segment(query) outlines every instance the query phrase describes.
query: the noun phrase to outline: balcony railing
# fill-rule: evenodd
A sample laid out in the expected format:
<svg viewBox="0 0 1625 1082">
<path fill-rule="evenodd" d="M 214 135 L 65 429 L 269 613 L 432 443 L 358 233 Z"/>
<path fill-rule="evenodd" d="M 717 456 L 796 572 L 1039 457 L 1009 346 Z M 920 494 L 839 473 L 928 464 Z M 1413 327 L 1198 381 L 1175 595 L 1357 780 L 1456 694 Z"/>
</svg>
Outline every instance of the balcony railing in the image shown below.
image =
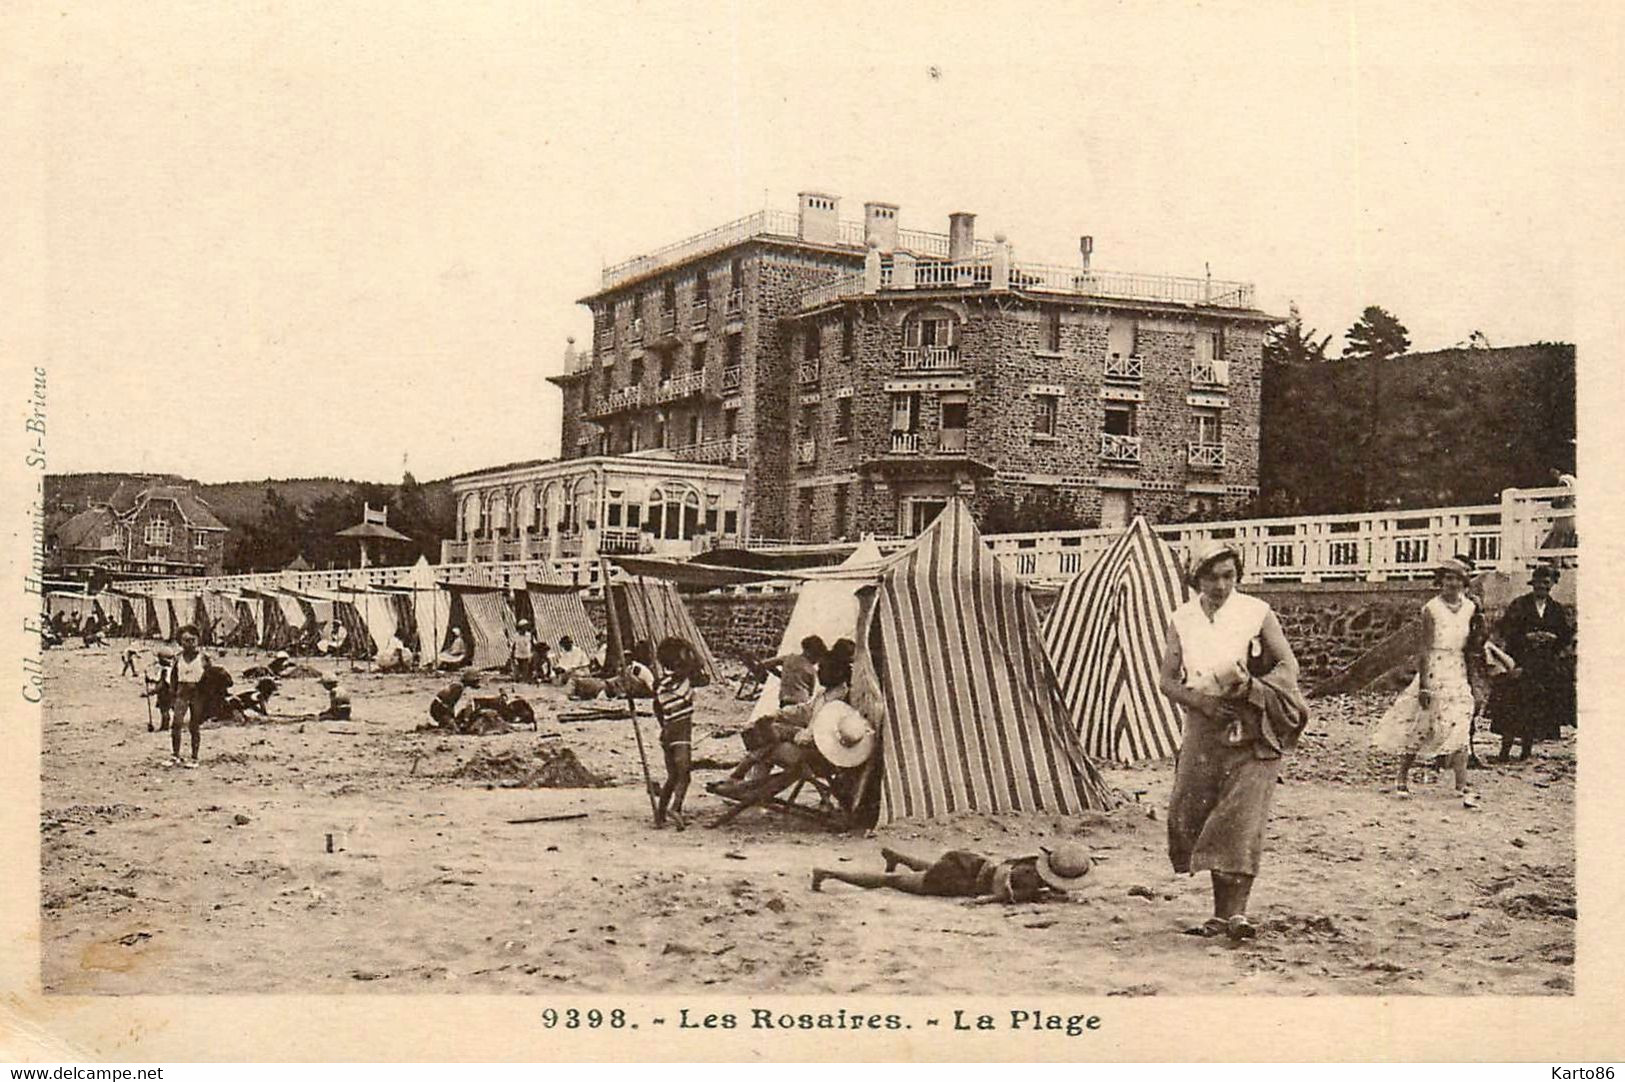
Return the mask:
<svg viewBox="0 0 1625 1082">
<path fill-rule="evenodd" d="M 1100 456 L 1102 460 L 1125 464 L 1138 464 L 1141 460 L 1141 438 L 1137 436 L 1120 435 L 1111 433 L 1101 433 Z"/>
<path fill-rule="evenodd" d="M 1198 386 L 1225 387 L 1229 385 L 1229 363 L 1223 360 L 1195 361 L 1191 369 L 1191 383 Z"/>
<path fill-rule="evenodd" d="M 805 439 L 800 441 L 798 447 L 797 460 L 799 464 L 806 465 L 815 463 L 817 447 L 815 439 Z"/>
<path fill-rule="evenodd" d="M 890 442 L 890 454 L 918 454 L 920 450 L 920 433 L 913 431 L 892 431 Z"/>
<path fill-rule="evenodd" d="M 670 335 L 675 334 L 676 328 L 676 313 L 675 309 L 661 311 L 659 319 L 660 335 Z"/>
<path fill-rule="evenodd" d="M 629 385 L 610 392 L 602 401 L 600 412 L 611 413 L 626 409 L 640 407 L 643 403 L 643 389 L 641 385 Z"/>
<path fill-rule="evenodd" d="M 634 346 L 642 344 L 644 336 L 644 320 L 640 317 L 635 317 L 630 322 L 627 338 L 628 344 Z"/>
<path fill-rule="evenodd" d="M 726 302 L 726 315 L 731 318 L 742 315 L 743 307 L 743 290 L 740 286 L 729 290 Z"/>
<path fill-rule="evenodd" d="M 962 428 L 942 428 L 938 434 L 937 449 L 939 453 L 949 455 L 964 454 L 967 449 L 967 431 Z"/>
<path fill-rule="evenodd" d="M 821 368 L 819 361 L 803 361 L 799 366 L 798 376 L 800 384 L 815 384 L 820 380 Z"/>
<path fill-rule="evenodd" d="M 953 346 L 935 346 L 913 347 L 904 346 L 901 351 L 901 368 L 908 371 L 939 371 L 957 369 L 960 365 L 958 348 Z"/>
<path fill-rule="evenodd" d="M 723 390 L 733 390 L 741 388 L 743 371 L 742 366 L 731 366 L 722 370 L 721 385 Z"/>
<path fill-rule="evenodd" d="M 996 288 L 1208 307 L 1254 308 L 1254 286 L 1250 283 L 1202 278 L 1086 270 L 1076 267 L 1011 262 L 1003 279 L 992 257 L 979 251 L 975 258 L 953 262 L 943 260 L 916 263 L 911 276 L 897 274 L 895 261 L 882 261 L 879 288 L 882 292 L 903 288 Z M 803 311 L 865 294 L 868 285 L 864 274 L 852 274 L 807 290 L 800 297 Z"/>
<path fill-rule="evenodd" d="M 702 393 L 704 389 L 704 371 L 692 371 L 691 372 L 662 381 L 655 391 L 654 400 L 659 403 L 685 398 Z"/>
<path fill-rule="evenodd" d="M 1123 356 L 1119 354 L 1112 354 L 1106 359 L 1103 373 L 1106 379 L 1125 381 L 1140 381 L 1143 377 L 1143 361 L 1138 355 Z"/>
<path fill-rule="evenodd" d="M 598 548 L 600 552 L 614 554 L 633 554 L 639 552 L 642 546 L 642 533 L 638 528 L 611 527 L 601 530 L 598 539 Z"/>
<path fill-rule="evenodd" d="M 1225 465 L 1225 446 L 1221 444 L 1191 442 L 1188 446 L 1188 463 L 1190 467 L 1202 469 L 1222 469 Z"/>
<path fill-rule="evenodd" d="M 704 441 L 671 450 L 678 460 L 711 464 L 721 464 L 741 461 L 745 456 L 745 443 L 739 435 L 733 435 Z"/>
</svg>

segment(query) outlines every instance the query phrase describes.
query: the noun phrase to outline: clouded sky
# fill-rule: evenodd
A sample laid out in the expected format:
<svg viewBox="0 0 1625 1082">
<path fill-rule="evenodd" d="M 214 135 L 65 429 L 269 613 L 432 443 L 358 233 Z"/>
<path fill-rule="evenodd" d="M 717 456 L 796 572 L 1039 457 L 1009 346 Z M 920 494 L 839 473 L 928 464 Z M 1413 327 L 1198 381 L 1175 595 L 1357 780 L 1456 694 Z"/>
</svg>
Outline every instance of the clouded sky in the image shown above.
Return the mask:
<svg viewBox="0 0 1625 1082">
<path fill-rule="evenodd" d="M 404 455 L 419 479 L 556 452 L 558 393 L 544 378 L 558 371 L 567 334 L 586 342 L 591 322 L 575 300 L 592 289 L 602 266 L 768 205 L 789 210 L 802 187 L 837 193 L 853 218 L 866 198 L 898 202 L 905 227 L 945 230 L 949 211 L 977 212 L 979 234 L 1007 233 L 1021 259 L 1071 263 L 1080 233 L 1095 236 L 1097 268 L 1249 279 L 1273 313 L 1296 299 L 1307 322 L 1338 336 L 1372 302 L 1398 313 L 1418 349 L 1452 345 L 1479 328 L 1496 344 L 1574 339 L 1572 165 L 1581 152 L 1573 9 L 1524 5 L 1208 5 L 864 4 L 804 5 L 190 5 L 34 12 L 21 106 L 30 147 L 18 229 L 40 254 L 29 287 L 45 318 L 38 349 L 51 378 L 53 470 L 166 470 L 209 480 L 318 475 L 397 480 Z"/>
</svg>

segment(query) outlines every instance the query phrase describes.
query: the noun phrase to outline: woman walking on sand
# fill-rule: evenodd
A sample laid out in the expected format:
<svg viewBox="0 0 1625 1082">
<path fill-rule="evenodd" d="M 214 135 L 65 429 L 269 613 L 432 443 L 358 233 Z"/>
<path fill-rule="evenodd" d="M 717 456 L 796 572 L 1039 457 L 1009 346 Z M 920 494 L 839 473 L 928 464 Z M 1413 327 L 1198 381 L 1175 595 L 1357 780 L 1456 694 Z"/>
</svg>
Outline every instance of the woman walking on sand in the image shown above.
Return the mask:
<svg viewBox="0 0 1625 1082">
<path fill-rule="evenodd" d="M 1187 579 L 1197 594 L 1177 609 L 1171 619 L 1160 674 L 1161 692 L 1184 708 L 1185 719 L 1169 810 L 1168 829 L 1170 861 L 1177 873 L 1211 872 L 1214 915 L 1189 933 L 1209 937 L 1224 934 L 1237 941 L 1254 938 L 1258 931 L 1245 913 L 1260 866 L 1266 822 L 1284 751 L 1294 747 L 1308 719 L 1308 709 L 1297 687 L 1297 661 L 1269 604 L 1235 589 L 1243 570 L 1240 552 L 1217 541 L 1193 555 Z"/>
<path fill-rule="evenodd" d="M 1410 797 L 1409 778 L 1416 760 L 1440 757 L 1453 772 L 1456 792 L 1466 807 L 1476 807 L 1479 799 L 1467 784 L 1467 763 L 1475 702 L 1468 668 L 1470 659 L 1481 657 L 1485 639 L 1482 616 L 1465 591 L 1475 568 L 1467 557 L 1455 556 L 1440 562 L 1435 571 L 1439 594 L 1423 605 L 1421 645 L 1418 655 L 1418 674 L 1379 721 L 1370 740 L 1375 749 L 1400 755 L 1396 792 L 1402 799 Z"/>
</svg>

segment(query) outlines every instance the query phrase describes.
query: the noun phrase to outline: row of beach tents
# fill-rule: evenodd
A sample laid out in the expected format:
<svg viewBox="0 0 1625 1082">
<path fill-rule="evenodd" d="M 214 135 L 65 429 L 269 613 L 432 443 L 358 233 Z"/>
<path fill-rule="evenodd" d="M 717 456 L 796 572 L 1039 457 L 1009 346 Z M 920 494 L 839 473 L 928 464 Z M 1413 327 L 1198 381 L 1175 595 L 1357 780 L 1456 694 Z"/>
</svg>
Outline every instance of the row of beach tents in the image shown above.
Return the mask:
<svg viewBox="0 0 1625 1082">
<path fill-rule="evenodd" d="M 879 815 L 888 821 L 952 814 L 1105 810 L 1113 801 L 1094 761 L 1133 762 L 1169 758 L 1178 748 L 1181 719 L 1156 686 L 1168 617 L 1187 595 L 1178 558 L 1143 520 L 1136 520 L 1107 552 L 1063 588 L 1042 622 L 1029 589 L 984 545 L 965 503 L 955 499 L 908 548 L 887 557 L 869 540 L 839 567 L 739 574 L 802 580 L 780 649 L 794 652 L 804 636 L 818 634 L 827 644 L 850 638 L 856 647 L 850 701 L 880 733 Z M 91 600 L 121 632 L 167 639 L 179 622 L 207 623 L 212 641 L 269 647 L 340 620 L 353 651 L 373 649 L 393 631 L 418 653 L 437 654 L 454 626 L 462 630 L 476 668 L 502 665 L 518 618 L 528 616 L 540 639 L 553 644 L 564 633 L 591 649 L 598 635 L 574 586 L 533 582 L 523 591 L 441 584 L 424 564 L 399 585 L 317 593 L 310 591 L 121 595 L 109 590 Z M 676 587 L 682 565 L 661 578 L 653 560 L 626 560 L 628 574 L 610 588 L 615 614 L 626 643 L 678 635 L 695 644 L 714 678 L 716 662 Z M 757 717 L 776 708 L 778 689 L 770 680 L 752 714 Z"/>
</svg>

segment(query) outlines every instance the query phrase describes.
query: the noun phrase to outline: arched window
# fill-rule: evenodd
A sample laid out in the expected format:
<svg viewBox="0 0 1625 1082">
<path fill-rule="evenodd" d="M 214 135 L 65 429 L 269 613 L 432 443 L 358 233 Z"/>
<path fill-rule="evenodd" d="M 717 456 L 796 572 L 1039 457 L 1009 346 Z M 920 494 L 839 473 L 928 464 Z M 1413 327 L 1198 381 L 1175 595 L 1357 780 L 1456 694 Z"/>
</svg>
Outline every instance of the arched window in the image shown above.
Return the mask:
<svg viewBox="0 0 1625 1082">
<path fill-rule="evenodd" d="M 514 499 L 515 511 L 515 524 L 516 532 L 523 534 L 533 533 L 536 522 L 536 507 L 534 493 L 530 485 L 524 485 L 518 491 Z"/>
<path fill-rule="evenodd" d="M 681 538 L 688 539 L 696 536 L 699 532 L 702 520 L 701 499 L 699 493 L 691 489 L 686 496 L 683 504 Z"/>
<path fill-rule="evenodd" d="M 648 497 L 647 508 L 644 523 L 645 531 L 655 538 L 663 536 L 665 517 L 665 496 L 662 489 L 657 487 L 650 490 Z"/>
<path fill-rule="evenodd" d="M 929 307 L 910 314 L 904 321 L 904 346 L 914 348 L 953 348 L 959 345 L 959 321 L 951 311 L 938 307 Z"/>
<path fill-rule="evenodd" d="M 506 494 L 500 491 L 493 491 L 488 496 L 489 527 L 493 535 L 499 535 L 504 532 L 508 524 L 508 503 Z"/>
<path fill-rule="evenodd" d="M 595 496 L 592 478 L 582 478 L 575 486 L 573 501 L 573 524 L 576 531 L 581 532 L 588 528 L 588 524 L 596 520 L 594 505 Z"/>
<path fill-rule="evenodd" d="M 462 518 L 463 538 L 466 539 L 477 536 L 481 525 L 481 507 L 479 497 L 475 494 L 471 493 L 464 497 Z"/>
<path fill-rule="evenodd" d="M 538 515 L 540 522 L 540 532 L 544 535 L 548 535 L 558 527 L 558 487 L 550 482 L 544 486 L 538 499 L 537 504 Z"/>
</svg>

